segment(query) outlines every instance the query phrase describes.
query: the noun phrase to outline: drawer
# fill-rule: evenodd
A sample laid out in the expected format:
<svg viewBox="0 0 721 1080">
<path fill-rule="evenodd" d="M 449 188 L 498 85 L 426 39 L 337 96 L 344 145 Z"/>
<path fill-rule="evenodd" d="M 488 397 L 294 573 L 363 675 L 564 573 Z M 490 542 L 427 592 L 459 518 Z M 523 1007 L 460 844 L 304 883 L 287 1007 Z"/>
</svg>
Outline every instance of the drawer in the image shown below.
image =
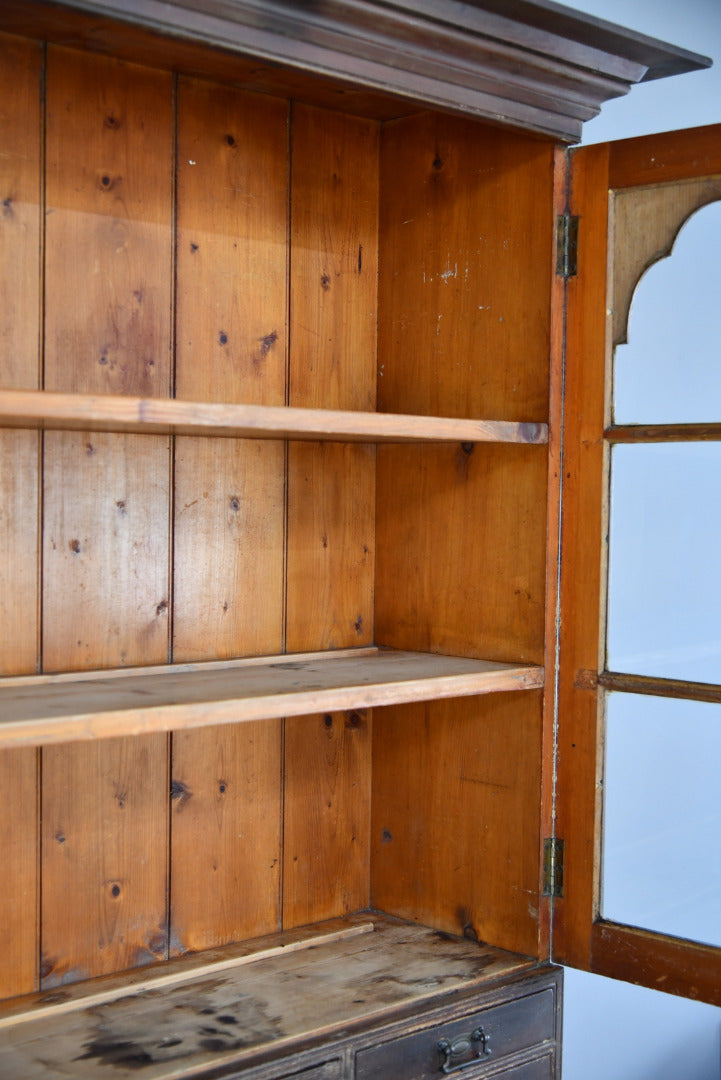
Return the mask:
<svg viewBox="0 0 721 1080">
<path fill-rule="evenodd" d="M 488 1080 L 555 1080 L 554 1058 L 550 1054 L 542 1057 L 520 1065 L 514 1066 L 495 1074 Z"/>
<path fill-rule="evenodd" d="M 555 1039 L 555 994 L 552 986 L 540 991 L 468 1014 L 464 1017 L 423 1029 L 359 1052 L 356 1059 L 356 1080 L 435 1080 L 446 1073 L 461 1072 L 459 1066 L 477 1060 L 478 1067 L 464 1071 L 464 1076 L 469 1080 L 485 1065 L 495 1064 L 506 1055 Z M 551 1073 L 542 1072 L 537 1074 L 544 1079 Z M 537 1073 L 528 1073 L 529 1077 L 535 1079 Z"/>
<path fill-rule="evenodd" d="M 267 1066 L 259 1072 L 246 1070 L 229 1074 L 225 1080 L 253 1080 L 254 1076 L 270 1077 L 274 1080 L 343 1080 L 343 1065 L 339 1058 L 303 1068 L 299 1068 L 297 1062 L 295 1066 L 290 1062 L 286 1063 L 286 1068 L 292 1071 L 273 1072 L 268 1074 Z"/>
</svg>

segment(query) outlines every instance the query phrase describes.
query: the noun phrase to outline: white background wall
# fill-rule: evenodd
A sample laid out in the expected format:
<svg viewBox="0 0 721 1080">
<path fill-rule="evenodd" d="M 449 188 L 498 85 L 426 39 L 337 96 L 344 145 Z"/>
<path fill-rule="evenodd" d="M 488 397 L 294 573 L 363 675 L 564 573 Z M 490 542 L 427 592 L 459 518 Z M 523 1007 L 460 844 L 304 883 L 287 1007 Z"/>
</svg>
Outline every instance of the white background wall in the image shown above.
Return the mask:
<svg viewBox="0 0 721 1080">
<path fill-rule="evenodd" d="M 567 969 L 564 1032 L 564 1080 L 721 1080 L 721 1009 Z M 634 86 L 629 96 L 606 103 L 599 117 L 585 125 L 583 142 L 589 143 L 721 122 L 721 0 L 569 0 L 569 6 L 713 58 L 715 66 L 709 70 Z M 716 251 L 716 266 L 721 268 L 721 255 Z M 669 889 L 675 884 L 670 870 Z"/>
</svg>

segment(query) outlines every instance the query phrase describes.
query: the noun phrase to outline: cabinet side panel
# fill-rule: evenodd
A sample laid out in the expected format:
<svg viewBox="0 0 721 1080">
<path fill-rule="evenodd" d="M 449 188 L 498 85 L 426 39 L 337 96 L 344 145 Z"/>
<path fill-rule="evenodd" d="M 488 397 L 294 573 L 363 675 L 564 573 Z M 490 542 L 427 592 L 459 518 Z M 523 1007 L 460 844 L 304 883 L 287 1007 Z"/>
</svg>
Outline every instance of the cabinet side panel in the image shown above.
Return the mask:
<svg viewBox="0 0 721 1080">
<path fill-rule="evenodd" d="M 176 394 L 179 398 L 281 405 L 285 402 L 287 354 L 288 103 L 182 78 L 178 90 Z M 285 452 L 282 443 L 247 440 L 177 438 L 175 460 L 174 623 L 173 656 L 178 661 L 283 651 Z M 276 721 L 178 733 L 173 738 L 171 857 L 171 952 L 205 948 L 273 931 L 279 926 L 281 723 Z"/>
<path fill-rule="evenodd" d="M 514 951 L 535 955 L 538 945 L 538 868 L 541 717 L 541 693 L 509 694 L 374 710 L 372 846 L 372 906 L 454 933 L 474 937 Z"/>
<path fill-rule="evenodd" d="M 41 48 L 35 44 L 0 34 L 0 126 L 2 145 L 0 156 L 0 386 L 36 389 L 39 383 L 39 353 L 41 213 Z M 36 432 L 0 431 L 0 608 L 0 620 L 3 630 L 0 652 L 0 674 L 33 673 L 37 662 L 38 618 L 38 551 L 39 441 Z M 0 997 L 29 992 L 35 988 L 37 963 L 37 767 L 35 750 L 0 752 L 0 850 L 3 854 L 3 888 L 0 892 Z"/>
<path fill-rule="evenodd" d="M 408 118 L 384 127 L 381 155 L 378 400 L 382 410 L 536 422 L 548 420 L 554 157 L 553 144 L 460 119 L 428 115 Z M 401 914 L 535 955 L 538 949 L 538 868 L 541 732 L 538 694 L 498 696 L 384 713 L 374 724 L 372 903 Z M 547 452 L 539 446 L 467 444 L 447 446 L 379 448 L 377 478 L 376 642 L 381 645 L 542 664 L 544 660 L 546 570 Z M 406 867 L 394 882 L 395 867 Z"/>
<path fill-rule="evenodd" d="M 47 72 L 46 389 L 166 395 L 169 387 L 172 163 L 171 76 L 97 57 L 50 47 Z M 162 959 L 166 952 L 168 785 L 167 737 L 154 736 L 46 749 L 42 764 L 42 875 L 41 908 L 42 987 Z M 50 432 L 45 437 L 44 517 L 43 658 L 46 670 L 164 662 L 168 654 L 169 450 L 167 438 Z"/>
<path fill-rule="evenodd" d="M 370 122 L 306 107 L 294 108 L 292 133 L 290 405 L 372 411 L 375 401 L 377 251 L 378 196 L 377 191 L 378 128 Z M 289 450 L 289 502 L 287 647 L 290 652 L 364 645 L 373 640 L 373 576 L 374 450 L 367 446 L 328 444 L 291 444 Z"/>
<path fill-rule="evenodd" d="M 338 713 L 295 718 L 287 721 L 285 747 L 286 758 L 284 907 L 284 928 L 347 914 L 369 906 L 370 751 L 371 733 L 371 714 L 368 709 Z"/>
</svg>

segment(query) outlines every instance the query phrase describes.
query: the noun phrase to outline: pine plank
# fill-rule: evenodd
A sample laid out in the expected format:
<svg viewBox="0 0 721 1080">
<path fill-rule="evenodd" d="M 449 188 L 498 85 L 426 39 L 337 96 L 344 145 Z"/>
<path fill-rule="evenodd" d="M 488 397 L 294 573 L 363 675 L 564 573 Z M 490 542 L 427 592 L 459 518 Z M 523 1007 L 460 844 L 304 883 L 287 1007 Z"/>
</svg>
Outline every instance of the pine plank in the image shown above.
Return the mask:
<svg viewBox="0 0 721 1080">
<path fill-rule="evenodd" d="M 146 434 L 202 435 L 207 437 L 359 442 L 502 442 L 541 445 L 548 440 L 547 424 L 494 420 L 335 409 L 209 402 L 124 396 L 0 390 L 0 423 L 7 427 L 45 428 L 51 430 L 113 431 Z"/>
<path fill-rule="evenodd" d="M 287 333 L 288 103 L 183 78 L 178 87 L 177 286 L 176 393 L 186 401 L 158 404 L 187 410 L 187 400 L 197 401 L 197 415 L 239 411 L 236 402 L 250 405 L 262 416 L 263 406 L 282 407 L 285 400 Z M 276 443 L 181 438 L 176 443 L 175 502 L 174 659 L 185 660 L 280 651 L 282 646 L 284 537 L 284 449 Z M 198 424 L 196 432 L 213 434 L 213 428 Z"/>
<path fill-rule="evenodd" d="M 95 1076 L 106 1061 L 150 1080 L 175 1080 L 184 1073 L 234 1064 L 241 1070 L 265 1050 L 280 1053 L 308 1038 L 341 1033 L 351 1024 L 392 1018 L 445 992 L 479 991 L 500 979 L 533 970 L 534 961 L 489 946 L 375 916 L 373 930 L 258 959 L 254 963 L 194 977 L 160 991 L 144 988 L 123 998 L 95 1003 L 89 998 L 85 1009 L 38 1015 L 3 1033 L 0 1065 L 7 1080 L 38 1080 L 47 1075 L 47 1057 L 51 1055 L 54 1067 L 82 1080 Z M 233 1016 L 234 1024 L 219 1018 Z"/>
<path fill-rule="evenodd" d="M 362 649 L 355 657 L 352 650 L 313 659 L 286 655 L 219 665 L 160 669 L 95 673 L 91 676 L 6 679 L 0 685 L 2 708 L 0 739 L 4 745 L 34 744 L 178 729 L 187 727 L 363 708 L 402 702 L 536 688 L 543 684 L 543 668 L 528 664 L 512 664 L 432 654 Z"/>
<path fill-rule="evenodd" d="M 288 103 L 182 78 L 178 86 L 176 393 L 182 398 L 215 404 L 198 406 L 198 413 L 232 410 L 235 402 L 282 407 L 286 397 L 288 177 Z M 284 587 L 285 449 L 280 442 L 178 437 L 175 446 L 174 602 L 173 654 L 176 661 L 281 652 L 283 643 Z M 275 720 L 176 733 L 172 750 L 171 887 L 171 952 L 207 948 L 269 932 L 278 927 L 281 862 L 281 721 Z M 213 434 L 213 428 L 196 425 L 196 434 Z"/>
<path fill-rule="evenodd" d="M 294 718 L 287 721 L 285 735 L 285 774 L 284 885 L 283 918 L 285 928 L 302 925 L 368 908 L 370 901 L 369 889 L 370 805 L 371 781 L 370 756 L 372 735 L 370 710 L 361 709 Z"/>
<path fill-rule="evenodd" d="M 291 186 L 291 277 L 290 286 L 291 344 L 288 403 L 293 407 L 368 410 L 370 416 L 375 404 L 376 312 L 378 194 L 375 164 L 378 152 L 378 127 L 376 123 L 296 105 L 293 111 L 293 144 Z M 372 447 L 295 445 L 289 447 L 288 480 L 288 553 L 287 646 L 291 651 L 367 644 L 373 640 L 373 536 L 375 456 Z"/>
<path fill-rule="evenodd" d="M 167 945 L 165 882 L 167 836 L 166 832 L 168 779 L 163 736 L 134 740 L 123 739 L 48 747 L 43 752 L 42 850 L 43 905 L 41 986 L 46 989 L 95 975 L 143 965 L 165 958 Z"/>
<path fill-rule="evenodd" d="M 171 76 L 100 57 L 52 47 L 47 60 L 46 388 L 63 393 L 167 394 L 170 380 L 171 214 L 172 173 Z M 48 748 L 42 753 L 42 986 L 163 959 L 167 948 L 168 738 L 160 733 L 144 739 Z M 57 432 L 45 437 L 43 652 L 45 666 L 54 670 L 165 661 L 168 649 L 169 465 L 167 437 Z"/>
<path fill-rule="evenodd" d="M 3 147 L 0 153 L 0 386 L 7 388 L 34 388 L 40 384 L 40 323 L 41 179 L 40 172 L 42 51 L 36 43 L 0 34 L 0 129 Z M 3 630 L 0 648 L 0 673 L 11 674 L 35 671 L 38 660 L 39 620 L 39 436 L 34 432 L 4 431 L 0 431 L 0 617 Z M 0 893 L 0 997 L 29 992 L 37 985 L 38 926 L 37 789 L 37 750 L 0 751 L 0 848 L 2 852 L 3 886 Z"/>
</svg>

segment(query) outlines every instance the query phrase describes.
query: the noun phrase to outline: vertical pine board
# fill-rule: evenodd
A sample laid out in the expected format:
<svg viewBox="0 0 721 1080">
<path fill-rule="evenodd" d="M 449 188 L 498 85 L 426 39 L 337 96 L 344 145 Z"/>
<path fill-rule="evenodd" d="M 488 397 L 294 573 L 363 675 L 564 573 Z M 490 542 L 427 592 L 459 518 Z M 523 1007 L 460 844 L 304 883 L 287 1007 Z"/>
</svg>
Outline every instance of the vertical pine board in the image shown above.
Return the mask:
<svg viewBox="0 0 721 1080">
<path fill-rule="evenodd" d="M 41 206 L 40 155 L 41 112 L 40 93 L 42 55 L 39 45 L 0 34 L 0 144 L 0 385 L 4 388 L 36 388 L 39 382 L 39 266 Z M 0 666 L 1 674 L 34 672 L 37 660 L 38 618 L 38 435 L 27 431 L 1 431 L 0 440 L 0 551 L 0 621 L 3 627 Z M 2 853 L 3 885 L 0 895 L 0 998 L 34 990 L 37 976 L 37 753 L 33 750 L 0 752 L 0 849 Z"/>
<path fill-rule="evenodd" d="M 168 785 L 164 738 L 137 737 L 46 748 L 43 753 L 43 803 L 42 826 L 43 868 L 41 980 L 43 988 L 165 959 L 167 944 L 165 893 Z"/>
<path fill-rule="evenodd" d="M 367 410 L 375 407 L 377 240 L 378 203 L 377 184 L 378 128 L 366 121 L 304 107 L 294 107 L 292 135 L 290 405 Z M 289 651 L 362 645 L 373 641 L 375 448 L 362 445 L 292 443 L 289 448 L 288 524 L 287 645 Z M 370 784 L 370 717 L 367 713 L 357 725 L 342 715 L 304 717 L 286 724 L 286 774 L 284 892 L 284 925 L 297 925 L 366 906 L 368 894 L 367 808 Z"/>
<path fill-rule="evenodd" d="M 178 97 L 177 396 L 188 399 L 284 404 L 286 394 L 288 191 L 288 103 L 183 78 Z M 282 652 L 285 522 L 285 451 L 282 443 L 247 440 L 177 438 L 175 462 L 175 516 L 174 656 L 175 660 Z M 275 930 L 279 925 L 281 722 L 271 721 L 174 735 L 171 852 L 171 950 L 180 951 L 217 945 Z"/>
<path fill-rule="evenodd" d="M 538 945 L 538 867 L 541 707 L 541 692 L 502 694 L 374 711 L 372 847 L 372 906 L 429 925 L 482 940 L 510 950 L 535 955 Z"/>
<path fill-rule="evenodd" d="M 284 924 L 287 928 L 360 910 L 369 906 L 370 774 L 368 766 L 371 736 L 369 711 L 362 710 L 295 718 L 286 722 L 286 757 L 288 764 L 285 798 L 286 820 L 284 839 L 285 862 L 284 877 Z"/>
<path fill-rule="evenodd" d="M 40 292 L 41 198 L 40 153 L 41 120 L 40 87 L 42 55 L 38 44 L 0 34 L 0 128 L 2 148 L 0 155 L 0 386 L 4 389 L 36 389 L 40 382 Z M 7 675 L 36 671 L 38 636 L 38 434 L 30 431 L 0 431 L 0 452 L 4 464 L 0 474 L 0 590 L 0 618 L 4 630 L 0 660 L 0 673 Z"/>
<path fill-rule="evenodd" d="M 290 405 L 367 410 L 375 404 L 377 237 L 378 204 L 377 183 L 378 129 L 370 122 L 310 108 L 296 107 L 293 114 L 291 265 L 291 320 Z M 374 450 L 367 446 L 292 444 L 289 452 L 288 651 L 334 648 L 365 644 L 373 640 L 372 606 L 374 483 Z"/>
<path fill-rule="evenodd" d="M 281 794 L 281 746 L 279 721 L 258 722 L 204 729 L 205 740 L 198 739 L 200 732 L 186 731 L 173 735 L 171 898 L 171 953 L 202 949 L 274 931 L 278 928 L 279 910 Z"/>
<path fill-rule="evenodd" d="M 47 73 L 46 388 L 70 391 L 166 395 L 169 383 L 172 161 L 171 76 L 95 56 L 50 48 Z M 42 794 L 43 829 L 41 919 L 42 985 L 103 973 L 164 957 L 166 949 L 168 786 L 167 738 L 160 735 L 49 749 L 43 753 Z M 161 662 L 167 657 L 169 449 L 166 438 L 53 432 L 45 441 L 43 648 L 45 668 L 53 669 Z"/>
<path fill-rule="evenodd" d="M 179 84 L 178 155 L 177 327 L 176 391 L 178 398 L 280 405 L 285 401 L 287 335 L 288 103 L 185 79 Z M 282 638 L 284 491 L 284 451 L 281 443 L 178 438 L 176 460 L 174 659 L 181 660 L 280 651 Z"/>
</svg>

